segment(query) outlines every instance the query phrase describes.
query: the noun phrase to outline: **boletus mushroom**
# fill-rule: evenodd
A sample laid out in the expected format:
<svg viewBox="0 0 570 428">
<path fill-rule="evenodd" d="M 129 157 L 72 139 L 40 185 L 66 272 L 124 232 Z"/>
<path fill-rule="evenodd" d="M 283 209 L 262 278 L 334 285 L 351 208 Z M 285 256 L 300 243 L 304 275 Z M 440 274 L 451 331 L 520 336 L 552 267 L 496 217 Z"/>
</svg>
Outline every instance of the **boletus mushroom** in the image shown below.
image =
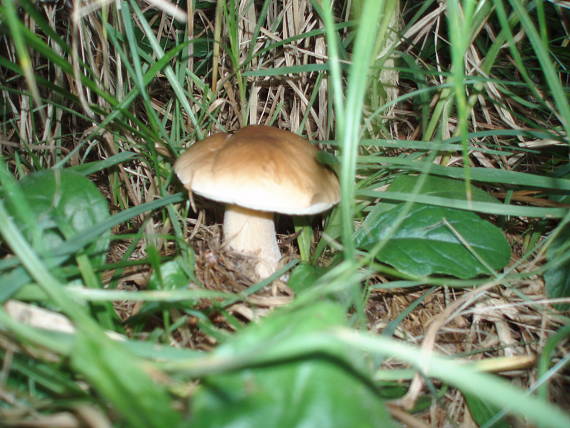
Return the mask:
<svg viewBox="0 0 570 428">
<path fill-rule="evenodd" d="M 290 132 L 267 126 L 247 126 L 233 134 L 219 133 L 193 144 L 174 164 L 176 174 L 190 193 L 195 193 L 210 199 L 222 202 L 226 205 L 223 229 L 225 242 L 234 251 L 256 257 L 256 273 L 261 280 L 276 271 L 281 255 L 277 242 L 273 216 L 274 212 L 292 215 L 311 215 L 325 211 L 338 202 L 340 197 L 338 180 L 334 172 L 316 160 L 317 149 L 303 138 Z"/>
</svg>

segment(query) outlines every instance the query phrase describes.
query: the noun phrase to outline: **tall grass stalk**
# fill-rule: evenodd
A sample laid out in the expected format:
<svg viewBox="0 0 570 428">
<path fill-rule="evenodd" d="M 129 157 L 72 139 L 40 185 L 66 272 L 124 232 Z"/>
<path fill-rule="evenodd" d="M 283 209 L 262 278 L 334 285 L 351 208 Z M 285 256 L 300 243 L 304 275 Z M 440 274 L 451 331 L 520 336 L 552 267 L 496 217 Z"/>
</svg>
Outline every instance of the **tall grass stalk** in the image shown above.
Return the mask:
<svg viewBox="0 0 570 428">
<path fill-rule="evenodd" d="M 359 28 L 364 28 L 368 30 L 357 32 L 348 79 L 348 89 L 345 93 L 346 99 L 344 106 L 336 111 L 337 117 L 342 114 L 342 119 L 337 122 L 337 133 L 341 150 L 341 168 L 340 172 L 341 200 L 340 204 L 344 255 L 346 259 L 353 259 L 355 255 L 355 250 L 352 238 L 353 232 L 353 215 L 355 195 L 355 179 L 357 154 L 361 135 L 360 130 L 364 100 L 368 79 L 368 72 L 375 49 L 381 14 L 385 5 L 384 1 L 373 2 L 369 1 L 364 3 L 358 24 Z M 331 6 L 324 2 L 324 20 L 327 32 L 329 46 L 336 46 L 337 40 L 331 27 L 332 21 L 328 14 Z M 332 76 L 334 88 L 339 88 L 341 84 L 341 74 L 334 70 Z M 340 103 L 340 94 L 336 94 L 335 109 Z M 335 48 L 329 48 L 329 57 L 335 54 Z M 330 61 L 335 60 L 334 55 Z"/>
</svg>

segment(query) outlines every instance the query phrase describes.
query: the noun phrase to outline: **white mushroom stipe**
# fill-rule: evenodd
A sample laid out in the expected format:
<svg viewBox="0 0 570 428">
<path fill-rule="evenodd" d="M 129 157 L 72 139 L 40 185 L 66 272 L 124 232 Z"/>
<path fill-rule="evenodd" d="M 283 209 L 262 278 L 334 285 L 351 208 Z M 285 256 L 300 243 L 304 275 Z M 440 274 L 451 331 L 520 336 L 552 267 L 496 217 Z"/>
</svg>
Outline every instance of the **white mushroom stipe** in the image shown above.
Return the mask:
<svg viewBox="0 0 570 428">
<path fill-rule="evenodd" d="M 224 223 L 224 238 L 229 247 L 246 255 L 257 256 L 258 260 L 255 271 L 261 280 L 277 270 L 281 255 L 277 244 L 273 219 L 274 212 L 292 215 L 311 215 L 327 210 L 339 201 L 340 194 L 338 180 L 334 172 L 316 160 L 317 149 L 303 138 L 290 132 L 267 126 L 250 126 L 241 129 L 234 134 L 218 133 L 194 144 L 174 164 L 175 171 L 181 181 L 189 191 L 226 204 L 226 211 Z"/>
<path fill-rule="evenodd" d="M 273 213 L 253 210 L 235 205 L 227 205 L 224 215 L 224 223 L 223 228 L 225 240 L 229 247 L 233 250 L 243 254 L 256 256 L 258 259 L 256 266 L 256 273 L 259 278 L 264 278 L 269 276 L 277 270 L 281 255 L 277 242 L 274 222 L 273 217 Z"/>
</svg>

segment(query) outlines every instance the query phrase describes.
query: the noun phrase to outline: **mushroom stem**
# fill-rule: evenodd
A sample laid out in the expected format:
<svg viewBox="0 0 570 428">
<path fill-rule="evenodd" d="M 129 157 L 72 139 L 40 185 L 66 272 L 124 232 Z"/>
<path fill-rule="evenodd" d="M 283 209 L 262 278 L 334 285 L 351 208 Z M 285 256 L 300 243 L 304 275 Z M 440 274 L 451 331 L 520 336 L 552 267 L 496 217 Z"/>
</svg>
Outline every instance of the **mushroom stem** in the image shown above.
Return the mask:
<svg viewBox="0 0 570 428">
<path fill-rule="evenodd" d="M 256 264 L 256 272 L 260 279 L 266 278 L 272 274 L 277 270 L 281 254 L 277 242 L 274 222 L 272 212 L 259 211 L 249 209 L 235 205 L 226 205 L 223 228 L 225 241 L 232 250 L 246 254 L 257 256 L 258 260 Z"/>
</svg>

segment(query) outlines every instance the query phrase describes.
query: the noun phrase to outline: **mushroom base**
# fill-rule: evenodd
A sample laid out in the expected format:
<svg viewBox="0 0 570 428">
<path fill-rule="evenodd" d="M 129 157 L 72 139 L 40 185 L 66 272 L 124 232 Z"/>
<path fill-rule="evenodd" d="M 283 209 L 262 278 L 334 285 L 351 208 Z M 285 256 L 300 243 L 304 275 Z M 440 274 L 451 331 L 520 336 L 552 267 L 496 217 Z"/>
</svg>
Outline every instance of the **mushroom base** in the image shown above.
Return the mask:
<svg viewBox="0 0 570 428">
<path fill-rule="evenodd" d="M 224 216 L 224 238 L 229 247 L 235 251 L 248 255 L 257 256 L 256 273 L 260 279 L 266 278 L 272 274 L 277 270 L 281 254 L 277 242 L 274 222 L 273 217 L 273 213 L 253 210 L 234 205 L 227 205 Z"/>
</svg>

